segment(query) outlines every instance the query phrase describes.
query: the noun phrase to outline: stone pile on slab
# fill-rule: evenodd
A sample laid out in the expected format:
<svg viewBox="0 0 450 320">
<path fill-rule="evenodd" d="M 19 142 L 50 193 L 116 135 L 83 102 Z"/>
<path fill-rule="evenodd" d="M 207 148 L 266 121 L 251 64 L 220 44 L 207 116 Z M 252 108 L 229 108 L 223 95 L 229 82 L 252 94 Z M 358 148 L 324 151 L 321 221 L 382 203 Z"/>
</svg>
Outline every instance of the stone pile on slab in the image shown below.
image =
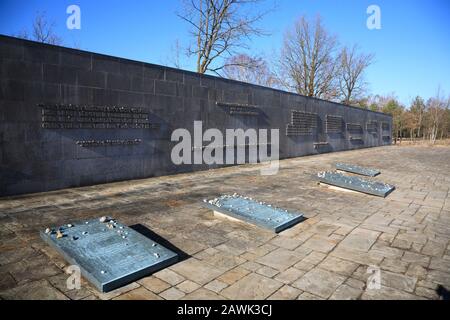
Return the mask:
<svg viewBox="0 0 450 320">
<path fill-rule="evenodd" d="M 49 228 L 41 232 L 41 238 L 58 252 L 71 264 L 79 267 L 82 275 L 101 292 L 107 292 L 139 279 L 174 263 L 178 260 L 178 255 L 165 247 L 113 219 L 106 217 L 77 222 L 54 228 Z"/>
<path fill-rule="evenodd" d="M 215 215 L 228 217 L 230 219 L 248 223 L 267 229 L 277 233 L 282 231 L 296 224 L 304 219 L 302 213 L 288 211 L 260 201 L 257 201 L 249 197 L 239 195 L 235 193 L 232 195 L 223 195 L 212 200 L 204 200 L 203 204 L 206 207 L 213 210 Z"/>
</svg>

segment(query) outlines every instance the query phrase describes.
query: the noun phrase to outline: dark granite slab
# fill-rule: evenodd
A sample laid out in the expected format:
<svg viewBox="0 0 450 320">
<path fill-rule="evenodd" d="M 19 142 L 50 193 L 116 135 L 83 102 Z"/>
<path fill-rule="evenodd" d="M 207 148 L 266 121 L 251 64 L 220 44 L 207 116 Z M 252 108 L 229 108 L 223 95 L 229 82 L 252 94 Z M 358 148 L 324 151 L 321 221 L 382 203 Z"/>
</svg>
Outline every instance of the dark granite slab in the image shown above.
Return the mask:
<svg viewBox="0 0 450 320">
<path fill-rule="evenodd" d="M 178 260 L 178 255 L 132 229 L 113 220 L 106 222 L 100 222 L 98 218 L 90 220 L 78 222 L 55 228 L 51 228 L 41 232 L 41 238 L 60 253 L 70 264 L 79 266 L 83 276 L 102 292 L 106 292 L 120 287 L 174 263 Z M 58 229 L 63 237 L 57 238 Z"/>
<path fill-rule="evenodd" d="M 240 196 L 235 194 L 233 195 L 224 195 L 218 198 L 209 201 L 204 200 L 204 206 L 210 209 L 231 217 L 272 231 L 278 233 L 304 220 L 302 213 L 294 212 L 288 212 L 287 210 L 281 209 L 265 203 L 254 200 L 248 197 Z"/>
<path fill-rule="evenodd" d="M 382 197 L 385 197 L 395 189 L 395 187 L 391 185 L 376 181 L 372 181 L 368 180 L 355 176 L 347 176 L 340 173 L 332 172 L 320 172 L 317 176 L 318 180 L 322 183 L 342 188 Z"/>
</svg>

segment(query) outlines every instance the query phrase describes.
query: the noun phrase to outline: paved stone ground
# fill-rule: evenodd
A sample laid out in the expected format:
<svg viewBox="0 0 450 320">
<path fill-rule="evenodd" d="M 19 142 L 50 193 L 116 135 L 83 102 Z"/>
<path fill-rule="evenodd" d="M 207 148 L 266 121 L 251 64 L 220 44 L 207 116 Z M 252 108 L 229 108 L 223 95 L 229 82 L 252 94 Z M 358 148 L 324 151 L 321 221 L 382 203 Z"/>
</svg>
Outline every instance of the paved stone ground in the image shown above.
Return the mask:
<svg viewBox="0 0 450 320">
<path fill-rule="evenodd" d="M 0 299 L 302 299 L 437 299 L 435 289 L 438 284 L 450 287 L 450 147 L 391 146 L 283 160 L 278 176 L 261 176 L 257 168 L 250 166 L 232 167 L 204 172 L 79 188 L 26 196 L 0 199 Z M 190 257 L 164 270 L 110 293 L 101 294 L 83 280 L 81 290 L 67 290 L 65 284 L 68 275 L 64 272 L 66 264 L 58 254 L 40 240 L 38 232 L 42 228 L 109 214 L 129 225 L 142 224 L 187 253 Z M 284 208 L 303 212 L 308 220 L 277 235 L 259 228 L 214 218 L 210 211 L 199 206 L 202 199 L 233 192 L 238 192 Z M 331 169 L 335 161 L 350 162 L 381 169 L 383 173 L 375 179 L 396 185 L 397 189 L 385 199 L 366 195 L 336 191 L 317 185 L 311 175 L 321 170 Z M 366 289 L 367 266 L 378 266 L 381 270 L 381 289 Z"/>
</svg>

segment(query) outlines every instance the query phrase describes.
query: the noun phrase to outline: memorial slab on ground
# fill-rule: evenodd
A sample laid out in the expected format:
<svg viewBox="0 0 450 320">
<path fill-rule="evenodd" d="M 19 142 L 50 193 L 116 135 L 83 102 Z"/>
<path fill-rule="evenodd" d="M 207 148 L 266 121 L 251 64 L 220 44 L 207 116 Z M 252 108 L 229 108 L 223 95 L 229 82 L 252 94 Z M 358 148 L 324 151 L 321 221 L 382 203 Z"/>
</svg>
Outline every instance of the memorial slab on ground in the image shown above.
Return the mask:
<svg viewBox="0 0 450 320">
<path fill-rule="evenodd" d="M 391 185 L 377 181 L 373 181 L 365 179 L 355 176 L 350 176 L 344 175 L 340 173 L 334 172 L 321 172 L 317 174 L 318 181 L 323 184 L 329 185 L 346 190 L 346 189 L 359 192 L 382 197 L 385 197 L 391 193 L 395 188 L 393 185 Z"/>
<path fill-rule="evenodd" d="M 341 163 L 336 163 L 336 169 L 339 171 L 348 172 L 358 174 L 360 175 L 373 177 L 379 175 L 380 171 L 375 169 L 367 168 L 360 166 L 351 164 Z"/>
<path fill-rule="evenodd" d="M 223 195 L 212 200 L 204 199 L 203 206 L 204 206 L 213 210 L 215 215 L 223 216 L 235 221 L 244 222 L 262 227 L 277 233 L 282 231 L 304 220 L 302 213 L 290 212 L 284 209 L 278 208 L 270 204 L 254 200 L 252 198 L 235 194 L 231 195 Z"/>
<path fill-rule="evenodd" d="M 89 281 L 101 292 L 107 292 L 139 279 L 174 263 L 178 260 L 178 255 L 156 242 L 151 240 L 134 230 L 107 217 L 82 221 L 53 228 L 48 228 L 40 233 L 42 239 L 59 253 L 72 265 L 78 266 L 84 277 Z"/>
<path fill-rule="evenodd" d="M 438 299 L 437 287 L 450 288 L 450 147 L 391 146 L 326 154 L 282 160 L 277 176 L 260 176 L 259 167 L 245 165 L 200 172 L 84 187 L 30 195 L 0 198 L 0 299 L 252 299 L 256 298 L 279 299 Z M 129 226 L 141 224 L 186 254 L 179 262 L 118 289 L 103 294 L 82 277 L 80 290 L 66 288 L 68 261 L 39 238 L 39 232 L 50 226 L 60 226 L 72 221 L 83 221 L 106 214 Z M 239 192 L 294 212 L 302 212 L 306 220 L 277 234 L 272 231 L 215 217 L 210 210 L 201 206 L 202 199 Z M 338 192 L 318 186 L 314 174 L 337 163 L 353 163 L 357 160 L 368 167 L 381 170 L 386 181 L 396 186 L 396 191 L 385 198 L 362 194 Z M 368 289 L 369 268 L 378 268 L 381 279 L 381 289 Z M 172 248 L 159 240 L 165 247 Z"/>
</svg>

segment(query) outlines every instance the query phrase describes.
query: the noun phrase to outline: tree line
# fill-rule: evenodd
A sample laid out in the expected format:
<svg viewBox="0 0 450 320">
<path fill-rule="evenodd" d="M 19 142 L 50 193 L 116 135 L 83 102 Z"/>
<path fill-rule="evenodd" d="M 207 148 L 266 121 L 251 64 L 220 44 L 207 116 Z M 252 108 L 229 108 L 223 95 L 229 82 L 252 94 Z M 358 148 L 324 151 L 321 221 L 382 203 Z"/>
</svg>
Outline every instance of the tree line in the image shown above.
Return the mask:
<svg viewBox="0 0 450 320">
<path fill-rule="evenodd" d="M 366 103 L 361 104 L 360 107 L 391 114 L 393 117 L 393 126 L 392 131 L 394 143 L 401 142 L 404 137 L 413 140 L 427 140 L 434 144 L 437 139 L 447 139 L 450 135 L 450 96 L 446 98 L 438 90 L 437 94 L 425 101 L 422 97 L 416 96 L 412 101 L 409 106 L 402 105 L 393 95 L 384 97 L 376 96 L 370 99 L 366 99 Z"/>
</svg>

